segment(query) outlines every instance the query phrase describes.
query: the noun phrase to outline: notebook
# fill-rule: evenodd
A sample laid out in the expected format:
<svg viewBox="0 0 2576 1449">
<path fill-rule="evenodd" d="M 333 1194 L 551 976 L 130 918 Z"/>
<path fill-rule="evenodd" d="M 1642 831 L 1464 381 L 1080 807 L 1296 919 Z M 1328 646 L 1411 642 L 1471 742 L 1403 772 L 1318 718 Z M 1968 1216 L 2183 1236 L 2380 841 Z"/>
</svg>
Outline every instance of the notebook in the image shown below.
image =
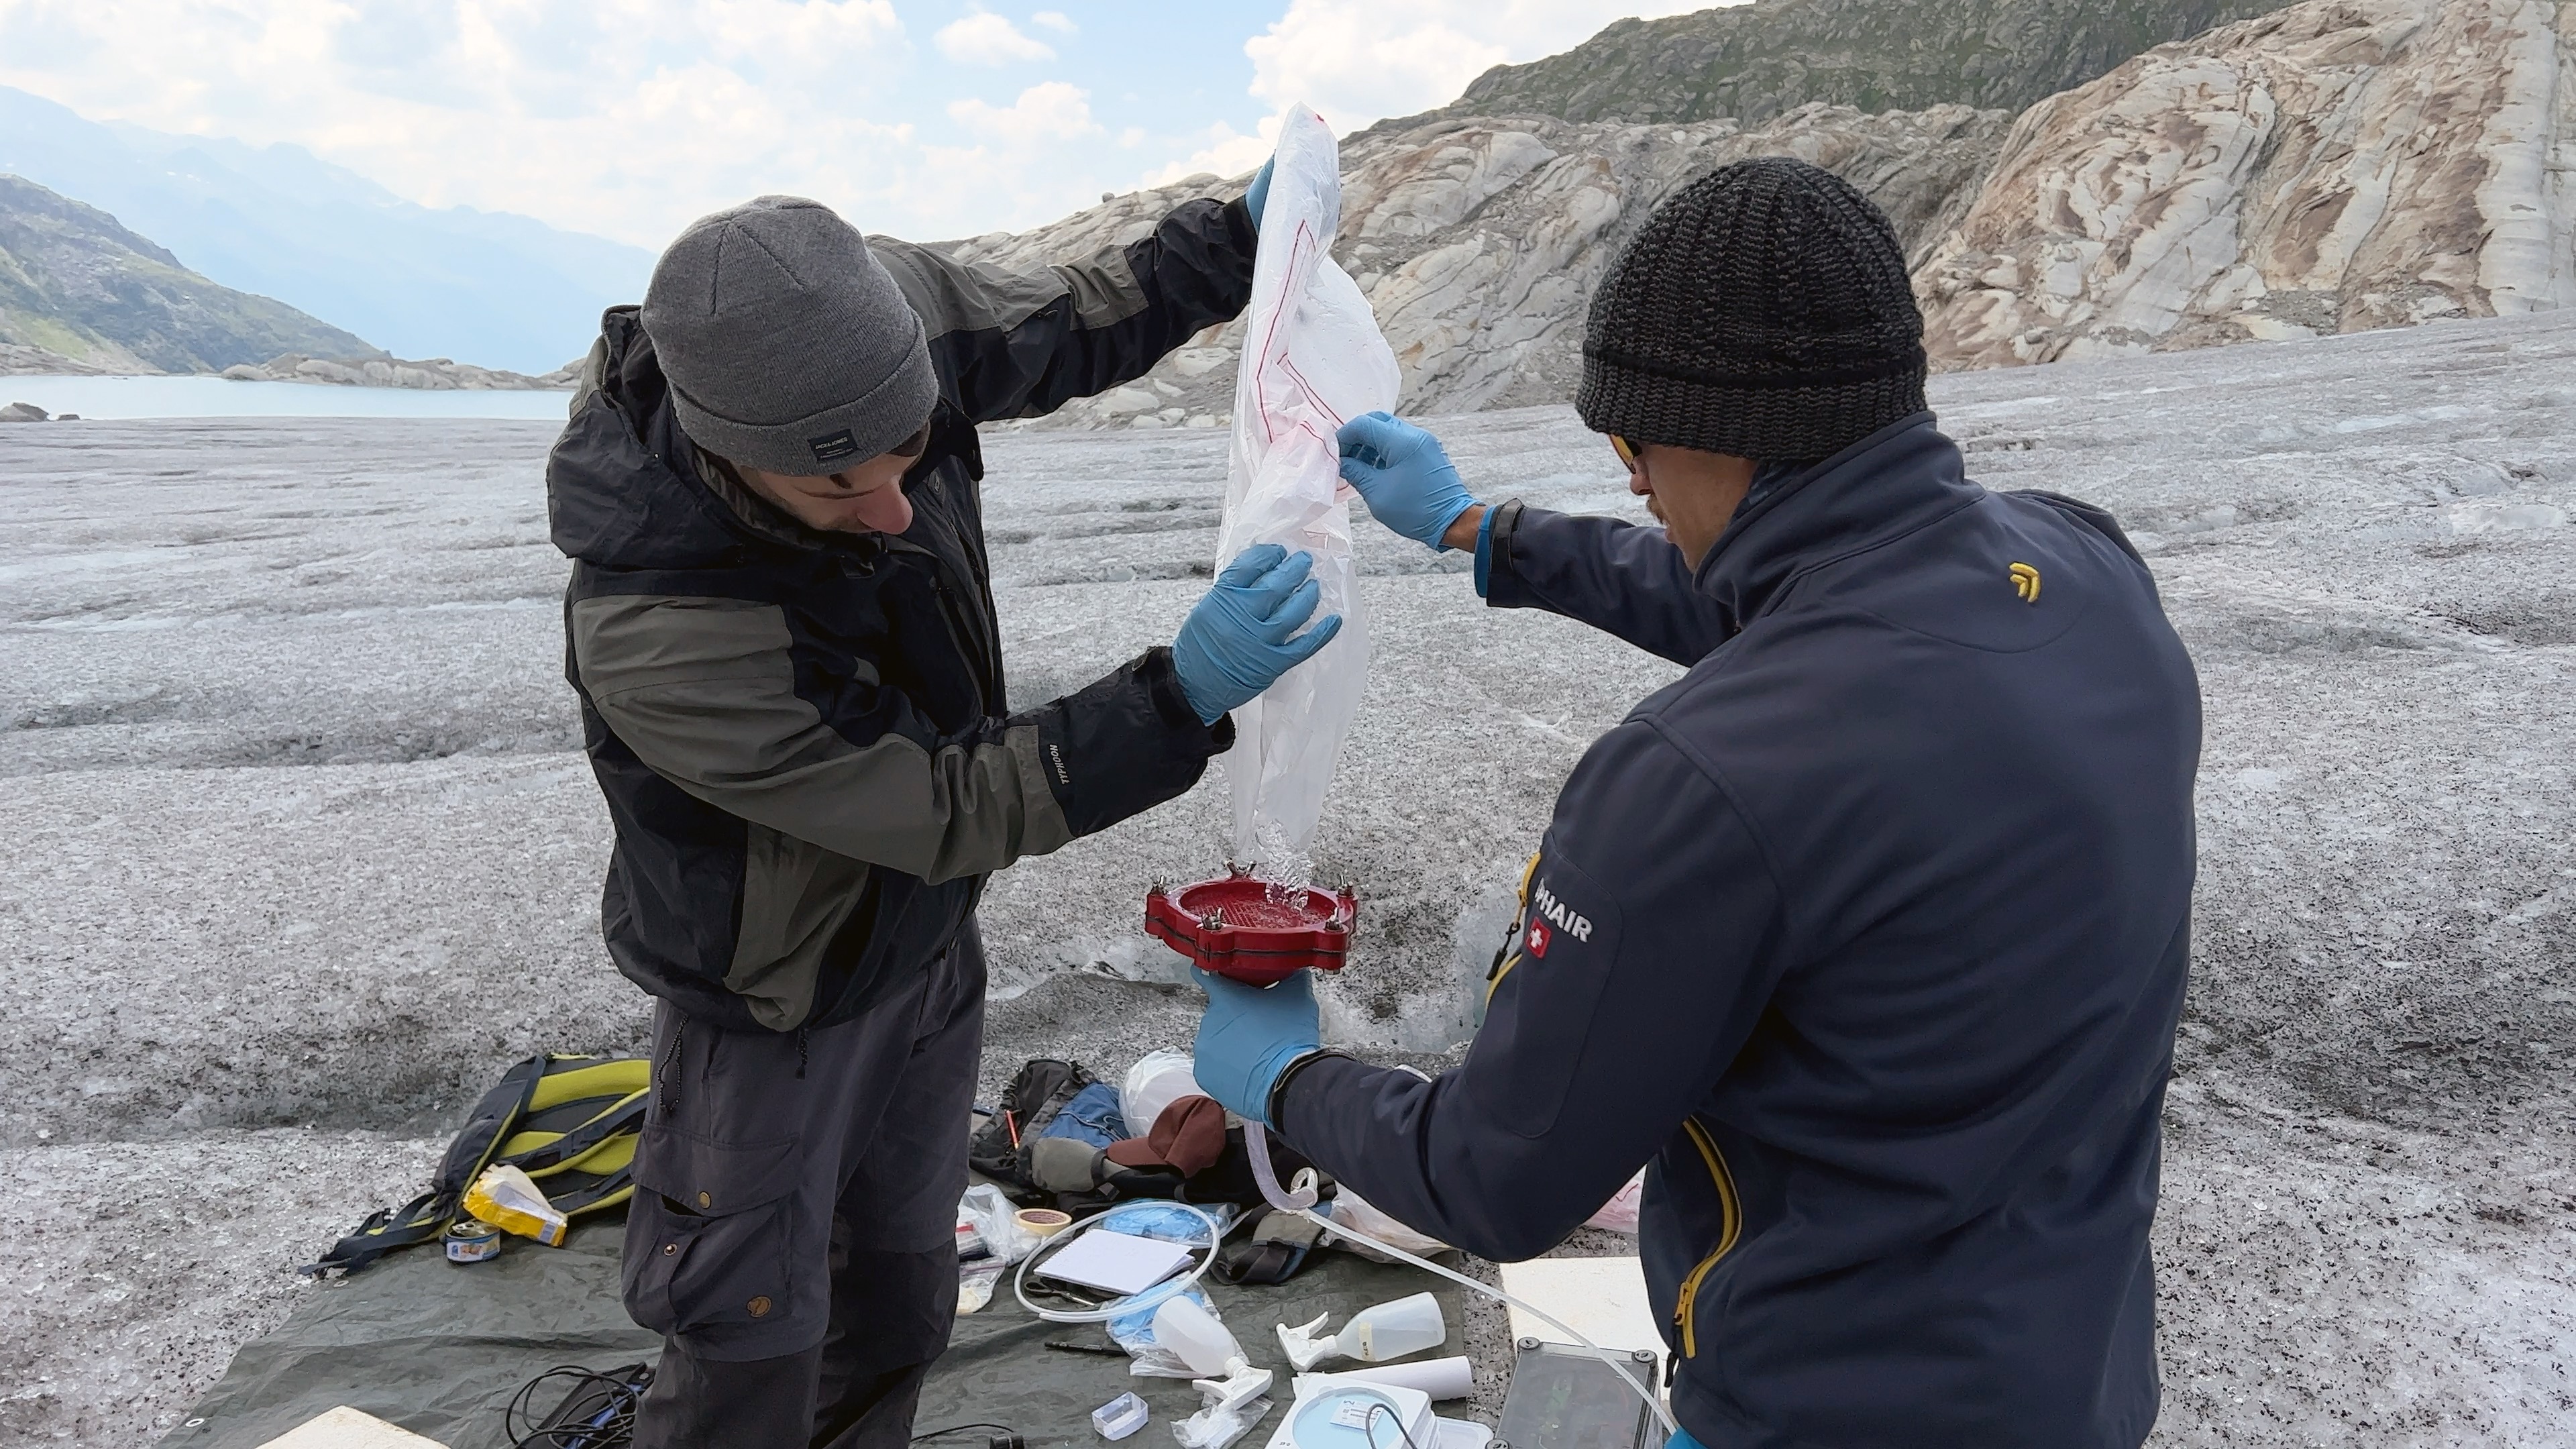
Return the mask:
<svg viewBox="0 0 2576 1449">
<path fill-rule="evenodd" d="M 1083 1233 L 1076 1241 L 1050 1255 L 1035 1271 L 1040 1275 L 1123 1296 L 1138 1293 L 1157 1284 L 1191 1261 L 1194 1250 L 1174 1243 L 1094 1228 Z"/>
</svg>

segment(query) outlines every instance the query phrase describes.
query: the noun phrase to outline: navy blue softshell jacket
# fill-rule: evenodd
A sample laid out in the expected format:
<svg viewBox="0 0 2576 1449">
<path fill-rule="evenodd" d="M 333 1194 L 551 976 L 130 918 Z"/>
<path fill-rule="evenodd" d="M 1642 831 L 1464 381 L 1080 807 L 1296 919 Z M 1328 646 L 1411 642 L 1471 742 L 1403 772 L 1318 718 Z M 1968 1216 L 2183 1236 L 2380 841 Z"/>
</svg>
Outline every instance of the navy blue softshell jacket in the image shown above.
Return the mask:
<svg viewBox="0 0 2576 1449">
<path fill-rule="evenodd" d="M 1548 608 L 1690 667 L 1589 749 L 1560 795 L 1484 1025 L 1463 1065 L 1433 1080 L 1329 1057 L 1289 1077 L 1275 1104 L 1282 1136 L 1394 1217 L 1491 1259 L 1515 1261 L 1551 1248 L 1648 1163 L 1641 1246 L 1651 1297 L 1677 1358 L 1676 1417 L 1710 1448 L 2139 1445 L 2158 1410 L 2150 1230 L 2158 1192 L 2160 1105 L 2186 980 L 2201 712 L 2196 677 L 2143 564 L 2107 513 L 2050 494 L 1985 491 L 1927 412 L 1883 431 L 1765 495 L 1739 514 L 1694 576 L 1658 529 L 1529 509 L 1496 530 L 1488 595 L 1495 606 Z"/>
</svg>

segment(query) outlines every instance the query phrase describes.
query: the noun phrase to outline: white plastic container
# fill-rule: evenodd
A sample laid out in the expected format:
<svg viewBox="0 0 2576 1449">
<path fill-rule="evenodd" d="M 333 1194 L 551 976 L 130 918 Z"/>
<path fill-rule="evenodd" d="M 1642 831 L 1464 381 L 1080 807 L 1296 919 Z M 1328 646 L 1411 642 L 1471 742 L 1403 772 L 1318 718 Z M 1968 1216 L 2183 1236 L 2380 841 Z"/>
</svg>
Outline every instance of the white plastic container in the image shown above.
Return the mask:
<svg viewBox="0 0 2576 1449">
<path fill-rule="evenodd" d="M 1164 1109 L 1183 1096 L 1206 1095 L 1193 1078 L 1193 1056 L 1187 1052 L 1159 1050 L 1145 1054 L 1127 1073 L 1121 1086 L 1121 1113 L 1131 1136 L 1142 1137 L 1148 1134 Z"/>
<path fill-rule="evenodd" d="M 1204 1308 L 1184 1295 L 1168 1299 L 1156 1310 L 1153 1326 L 1154 1343 L 1178 1356 L 1196 1376 L 1208 1378 L 1223 1377 L 1232 1363 L 1245 1357 L 1236 1337 Z"/>
<path fill-rule="evenodd" d="M 1434 1449 L 1439 1422 L 1433 1414 L 1430 1400 L 1420 1391 L 1365 1383 L 1321 1385 L 1309 1393 L 1300 1393 L 1266 1449 L 1407 1449 Z"/>
<path fill-rule="evenodd" d="M 1338 1334 L 1328 1338 L 1319 1335 L 1325 1319 L 1320 1317 L 1303 1327 L 1279 1326 L 1278 1333 L 1283 1351 L 1301 1373 L 1337 1356 L 1367 1362 L 1386 1362 L 1442 1345 L 1447 1339 L 1447 1328 L 1436 1297 L 1426 1292 L 1365 1309 L 1353 1317 Z"/>
<path fill-rule="evenodd" d="M 1436 1401 L 1468 1398 L 1474 1393 L 1472 1360 L 1462 1355 L 1335 1372 L 1299 1375 L 1294 1386 L 1299 1398 L 1308 1397 L 1325 1386 L 1354 1383 L 1361 1383 L 1408 1388 L 1421 1392 Z"/>
<path fill-rule="evenodd" d="M 1095 1430 L 1102 1438 L 1114 1442 L 1131 1436 L 1143 1427 L 1150 1417 L 1150 1410 L 1140 1397 L 1131 1392 L 1123 1394 L 1092 1412 L 1091 1417 Z"/>
<path fill-rule="evenodd" d="M 1437 1347 L 1447 1340 L 1447 1328 L 1438 1300 L 1427 1292 L 1366 1309 L 1354 1316 L 1336 1337 L 1336 1344 L 1343 1356 L 1366 1362 L 1386 1362 Z"/>
</svg>

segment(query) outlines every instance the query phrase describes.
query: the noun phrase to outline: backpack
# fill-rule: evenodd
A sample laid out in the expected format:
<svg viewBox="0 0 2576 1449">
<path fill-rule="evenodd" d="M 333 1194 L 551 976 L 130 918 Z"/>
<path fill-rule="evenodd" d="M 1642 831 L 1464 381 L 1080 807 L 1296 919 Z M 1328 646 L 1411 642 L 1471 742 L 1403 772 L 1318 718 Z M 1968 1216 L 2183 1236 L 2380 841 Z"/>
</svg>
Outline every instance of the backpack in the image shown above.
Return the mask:
<svg viewBox="0 0 2576 1449">
<path fill-rule="evenodd" d="M 427 1191 L 403 1206 L 375 1211 L 303 1272 L 315 1276 L 356 1271 L 395 1249 L 437 1240 L 464 1215 L 461 1205 L 466 1191 L 487 1167 L 510 1164 L 526 1172 L 565 1216 L 575 1219 L 625 1204 L 634 1191 L 630 1171 L 646 1109 L 652 1064 L 645 1059 L 542 1054 L 514 1064 L 476 1106 L 464 1128 L 447 1149 Z"/>
<path fill-rule="evenodd" d="M 1072 1099 L 1097 1079 L 1078 1062 L 1036 1058 L 1024 1064 L 1005 1089 L 998 1108 L 970 1140 L 969 1166 L 1001 1187 L 1005 1194 L 1023 1205 L 1048 1201 L 1048 1194 L 1036 1185 L 1030 1159 L 1036 1143 Z"/>
</svg>

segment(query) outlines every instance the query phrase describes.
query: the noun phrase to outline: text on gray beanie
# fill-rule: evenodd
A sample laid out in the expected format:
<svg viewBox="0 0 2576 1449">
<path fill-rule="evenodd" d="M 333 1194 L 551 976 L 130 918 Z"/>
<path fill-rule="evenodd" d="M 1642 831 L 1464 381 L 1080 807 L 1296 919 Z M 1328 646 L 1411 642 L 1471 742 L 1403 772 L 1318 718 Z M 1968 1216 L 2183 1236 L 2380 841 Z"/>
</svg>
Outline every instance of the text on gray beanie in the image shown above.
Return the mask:
<svg viewBox="0 0 2576 1449">
<path fill-rule="evenodd" d="M 799 197 L 765 196 L 697 220 L 663 253 L 648 287 L 640 318 L 669 384 L 677 422 L 690 440 L 735 463 L 779 474 L 813 476 L 834 473 L 883 453 L 921 427 L 938 399 L 921 319 L 858 231 L 825 206 Z"/>
</svg>

